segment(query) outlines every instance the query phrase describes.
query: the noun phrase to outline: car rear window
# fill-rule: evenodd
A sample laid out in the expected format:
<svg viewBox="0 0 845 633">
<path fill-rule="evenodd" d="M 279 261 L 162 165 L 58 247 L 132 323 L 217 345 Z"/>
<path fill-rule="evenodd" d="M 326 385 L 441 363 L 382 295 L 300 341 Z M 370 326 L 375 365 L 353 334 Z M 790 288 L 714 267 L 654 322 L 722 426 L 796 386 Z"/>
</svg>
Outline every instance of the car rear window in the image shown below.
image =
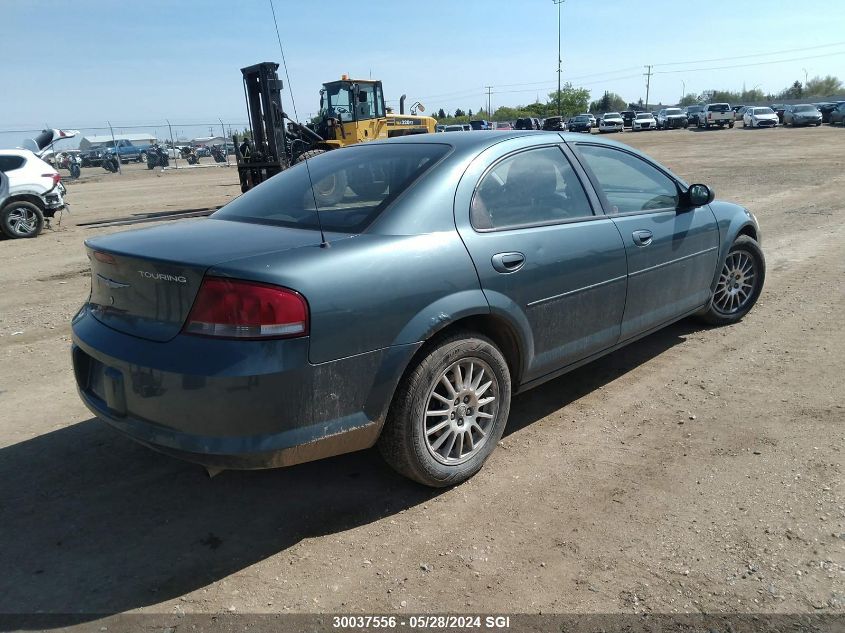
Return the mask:
<svg viewBox="0 0 845 633">
<path fill-rule="evenodd" d="M 358 233 L 364 230 L 380 215 L 382 211 L 428 169 L 449 151 L 450 146 L 443 144 L 420 143 L 416 144 L 383 144 L 363 145 L 330 151 L 308 161 L 308 170 L 304 163 L 297 164 L 247 192 L 213 214 L 215 218 L 308 229 L 319 229 L 315 206 L 316 199 L 323 228 L 328 231 L 350 233 Z"/>
<path fill-rule="evenodd" d="M 25 160 L 22 156 L 0 155 L 0 171 L 6 173 L 21 168 L 25 164 Z"/>
<path fill-rule="evenodd" d="M 707 111 L 722 112 L 726 112 L 730 111 L 730 105 L 725 103 L 723 104 L 712 104 L 707 106 Z"/>
</svg>

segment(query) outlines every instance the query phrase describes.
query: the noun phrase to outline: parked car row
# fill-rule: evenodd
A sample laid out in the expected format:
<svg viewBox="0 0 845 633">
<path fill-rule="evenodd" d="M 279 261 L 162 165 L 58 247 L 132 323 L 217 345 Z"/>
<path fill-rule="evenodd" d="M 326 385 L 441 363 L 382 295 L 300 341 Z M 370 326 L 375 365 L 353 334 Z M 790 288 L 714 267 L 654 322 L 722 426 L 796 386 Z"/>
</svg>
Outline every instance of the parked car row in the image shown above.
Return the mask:
<svg viewBox="0 0 845 633">
<path fill-rule="evenodd" d="M 595 128 L 601 133 L 622 132 L 627 128 L 633 131 L 697 128 L 733 128 L 736 121 L 742 121 L 743 127 L 750 128 L 785 126 L 820 125 L 824 122 L 834 125 L 843 123 L 845 116 L 845 100 L 836 103 L 759 106 L 731 105 L 723 102 L 664 108 L 654 112 L 627 110 L 620 112 L 607 112 L 597 116 L 591 113 L 582 113 L 572 117 L 553 116 L 542 119 L 531 117 L 518 118 L 514 123 L 474 120 L 465 124 L 437 125 L 437 132 L 480 130 L 537 130 L 583 132 L 590 132 Z"/>
</svg>

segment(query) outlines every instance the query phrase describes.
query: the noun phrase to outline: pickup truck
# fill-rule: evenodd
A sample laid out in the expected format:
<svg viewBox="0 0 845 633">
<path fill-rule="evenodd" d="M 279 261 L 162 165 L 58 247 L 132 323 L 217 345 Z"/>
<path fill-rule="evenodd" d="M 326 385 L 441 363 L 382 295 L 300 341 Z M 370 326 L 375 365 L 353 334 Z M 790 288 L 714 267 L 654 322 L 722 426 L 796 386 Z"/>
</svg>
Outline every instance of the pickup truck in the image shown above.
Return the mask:
<svg viewBox="0 0 845 633">
<path fill-rule="evenodd" d="M 85 151 L 80 155 L 84 166 L 91 166 L 101 164 L 104 157 L 117 155 L 123 164 L 132 160 L 139 162 L 146 162 L 146 153 L 149 145 L 133 145 L 130 141 L 123 139 L 113 141 L 109 141 Z"/>
<path fill-rule="evenodd" d="M 703 112 L 699 112 L 697 127 L 702 127 L 709 128 L 713 125 L 717 125 L 722 129 L 726 125 L 732 129 L 734 126 L 734 113 L 728 103 L 713 103 L 705 105 Z"/>
</svg>

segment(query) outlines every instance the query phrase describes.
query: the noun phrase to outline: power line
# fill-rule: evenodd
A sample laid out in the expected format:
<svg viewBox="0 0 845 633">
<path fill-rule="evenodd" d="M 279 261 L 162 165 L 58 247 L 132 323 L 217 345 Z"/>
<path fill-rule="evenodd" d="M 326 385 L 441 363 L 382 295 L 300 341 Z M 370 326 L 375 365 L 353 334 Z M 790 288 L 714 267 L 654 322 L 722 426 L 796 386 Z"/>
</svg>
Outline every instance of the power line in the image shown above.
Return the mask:
<svg viewBox="0 0 845 633">
<path fill-rule="evenodd" d="M 827 48 L 840 45 L 845 44 L 845 41 L 808 47 L 791 49 L 787 49 L 765 53 L 758 53 L 743 55 L 739 55 L 727 57 L 685 61 L 659 63 L 654 66 L 673 66 L 687 64 L 692 64 L 705 63 L 729 60 L 743 59 L 773 55 L 810 50 L 814 50 L 822 48 Z"/>
<path fill-rule="evenodd" d="M 721 70 L 737 68 L 751 67 L 787 63 L 789 62 L 830 57 L 845 54 L 845 50 L 832 53 L 811 56 L 751 63 L 745 64 L 731 65 L 702 68 L 697 68 L 663 71 L 655 71 L 655 74 L 668 74 L 685 73 L 703 71 Z"/>
</svg>

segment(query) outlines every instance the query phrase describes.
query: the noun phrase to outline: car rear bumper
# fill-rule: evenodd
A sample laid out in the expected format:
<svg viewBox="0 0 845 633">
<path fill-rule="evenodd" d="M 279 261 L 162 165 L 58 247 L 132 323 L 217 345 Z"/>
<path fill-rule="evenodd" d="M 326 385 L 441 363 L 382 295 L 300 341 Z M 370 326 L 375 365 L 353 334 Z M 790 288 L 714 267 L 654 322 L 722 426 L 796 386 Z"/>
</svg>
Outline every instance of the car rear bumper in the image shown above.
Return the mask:
<svg viewBox="0 0 845 633">
<path fill-rule="evenodd" d="M 78 392 L 83 402 L 96 416 L 133 439 L 159 451 L 214 468 L 251 469 L 285 466 L 371 447 L 379 435 L 395 385 L 417 345 L 392 347 L 317 365 L 308 363 L 308 338 L 260 341 L 234 341 L 179 335 L 167 343 L 156 343 L 118 332 L 95 320 L 86 307 L 74 318 L 72 357 Z"/>
</svg>

